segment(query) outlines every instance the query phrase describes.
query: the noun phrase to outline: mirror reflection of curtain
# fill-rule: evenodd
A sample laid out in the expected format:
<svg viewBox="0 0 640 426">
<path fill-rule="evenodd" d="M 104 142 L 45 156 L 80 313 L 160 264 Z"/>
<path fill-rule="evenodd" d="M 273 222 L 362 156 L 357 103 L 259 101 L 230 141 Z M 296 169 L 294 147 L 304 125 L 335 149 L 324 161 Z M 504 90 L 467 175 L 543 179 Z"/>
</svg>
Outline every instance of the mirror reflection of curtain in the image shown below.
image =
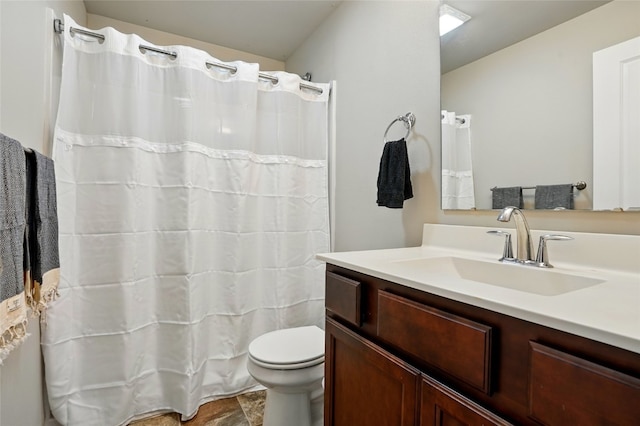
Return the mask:
<svg viewBox="0 0 640 426">
<path fill-rule="evenodd" d="M 470 115 L 456 116 L 455 112 L 442 110 L 442 209 L 475 209 L 474 187 L 471 152 Z"/>
</svg>

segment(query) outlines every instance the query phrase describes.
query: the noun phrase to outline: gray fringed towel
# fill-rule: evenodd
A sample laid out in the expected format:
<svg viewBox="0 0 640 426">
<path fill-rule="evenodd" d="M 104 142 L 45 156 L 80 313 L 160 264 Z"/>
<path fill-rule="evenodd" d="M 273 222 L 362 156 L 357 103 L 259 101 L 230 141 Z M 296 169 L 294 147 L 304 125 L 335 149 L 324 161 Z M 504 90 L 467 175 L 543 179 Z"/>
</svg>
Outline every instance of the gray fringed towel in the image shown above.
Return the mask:
<svg viewBox="0 0 640 426">
<path fill-rule="evenodd" d="M 500 209 L 504 208 L 508 206 L 514 206 L 519 208 L 523 208 L 524 202 L 522 188 L 523 187 L 518 186 L 514 187 L 505 187 L 501 188 L 497 187 L 492 189 L 492 209 Z"/>
<path fill-rule="evenodd" d="M 19 142 L 4 135 L 0 134 L 0 364 L 10 351 L 26 338 L 26 330 L 27 312 L 25 300 L 23 259 L 25 227 L 26 219 L 25 201 L 26 185 L 26 171 L 24 149 Z"/>
<path fill-rule="evenodd" d="M 536 186 L 535 193 L 535 209 L 554 209 L 559 208 L 570 209 L 574 209 L 574 203 L 573 184 L 561 184 L 559 185 L 544 185 Z"/>
<path fill-rule="evenodd" d="M 30 276 L 27 285 L 27 297 L 33 309 L 41 313 L 46 309 L 48 303 L 56 298 L 59 279 L 58 223 L 54 164 L 52 160 L 35 151 L 27 155 L 27 215 L 29 219 L 27 229 L 28 256 Z"/>
<path fill-rule="evenodd" d="M 380 167 L 377 182 L 377 205 L 392 208 L 403 208 L 403 201 L 413 197 L 409 163 L 405 138 L 397 141 L 390 141 L 385 144 L 380 162 Z"/>
</svg>

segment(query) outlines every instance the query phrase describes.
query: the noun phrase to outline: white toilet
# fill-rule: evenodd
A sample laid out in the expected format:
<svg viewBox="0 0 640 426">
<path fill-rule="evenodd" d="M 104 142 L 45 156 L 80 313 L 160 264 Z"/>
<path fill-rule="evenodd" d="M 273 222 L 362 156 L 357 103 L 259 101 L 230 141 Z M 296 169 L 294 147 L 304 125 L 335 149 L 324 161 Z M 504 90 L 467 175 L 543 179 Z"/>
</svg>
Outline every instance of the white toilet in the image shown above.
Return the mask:
<svg viewBox="0 0 640 426">
<path fill-rule="evenodd" d="M 324 331 L 315 325 L 272 331 L 257 338 L 249 344 L 247 368 L 252 377 L 267 388 L 267 392 L 263 422 L 263 426 L 309 426 L 322 424 L 323 400 L 324 352 Z"/>
</svg>

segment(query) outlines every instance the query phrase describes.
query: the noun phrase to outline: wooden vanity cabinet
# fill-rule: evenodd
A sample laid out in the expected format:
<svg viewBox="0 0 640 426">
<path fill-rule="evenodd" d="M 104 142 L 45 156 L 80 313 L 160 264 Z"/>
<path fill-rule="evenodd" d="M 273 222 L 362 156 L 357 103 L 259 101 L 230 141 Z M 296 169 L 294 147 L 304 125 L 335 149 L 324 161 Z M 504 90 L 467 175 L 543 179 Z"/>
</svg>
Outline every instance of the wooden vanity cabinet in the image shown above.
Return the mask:
<svg viewBox="0 0 640 426">
<path fill-rule="evenodd" d="M 640 354 L 431 294 L 333 265 L 327 264 L 327 306 L 325 372 L 325 426 L 391 425 L 395 426 L 414 425 L 426 426 L 495 425 L 640 425 Z"/>
</svg>

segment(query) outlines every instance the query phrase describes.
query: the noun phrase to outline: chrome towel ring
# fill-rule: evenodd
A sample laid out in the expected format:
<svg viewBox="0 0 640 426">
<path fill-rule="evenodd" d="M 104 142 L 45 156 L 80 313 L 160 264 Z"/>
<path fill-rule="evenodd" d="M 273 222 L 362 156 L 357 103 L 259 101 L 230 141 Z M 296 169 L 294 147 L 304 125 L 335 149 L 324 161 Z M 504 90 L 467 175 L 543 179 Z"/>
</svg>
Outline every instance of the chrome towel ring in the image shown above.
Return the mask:
<svg viewBox="0 0 640 426">
<path fill-rule="evenodd" d="M 387 137 L 388 132 L 393 125 L 395 123 L 399 121 L 403 122 L 407 130 L 407 131 L 404 137 L 405 141 L 407 139 L 412 129 L 415 124 L 415 120 L 416 120 L 415 116 L 412 112 L 408 112 L 407 114 L 399 116 L 390 123 L 386 129 L 383 138 L 385 143 L 388 142 Z"/>
</svg>

